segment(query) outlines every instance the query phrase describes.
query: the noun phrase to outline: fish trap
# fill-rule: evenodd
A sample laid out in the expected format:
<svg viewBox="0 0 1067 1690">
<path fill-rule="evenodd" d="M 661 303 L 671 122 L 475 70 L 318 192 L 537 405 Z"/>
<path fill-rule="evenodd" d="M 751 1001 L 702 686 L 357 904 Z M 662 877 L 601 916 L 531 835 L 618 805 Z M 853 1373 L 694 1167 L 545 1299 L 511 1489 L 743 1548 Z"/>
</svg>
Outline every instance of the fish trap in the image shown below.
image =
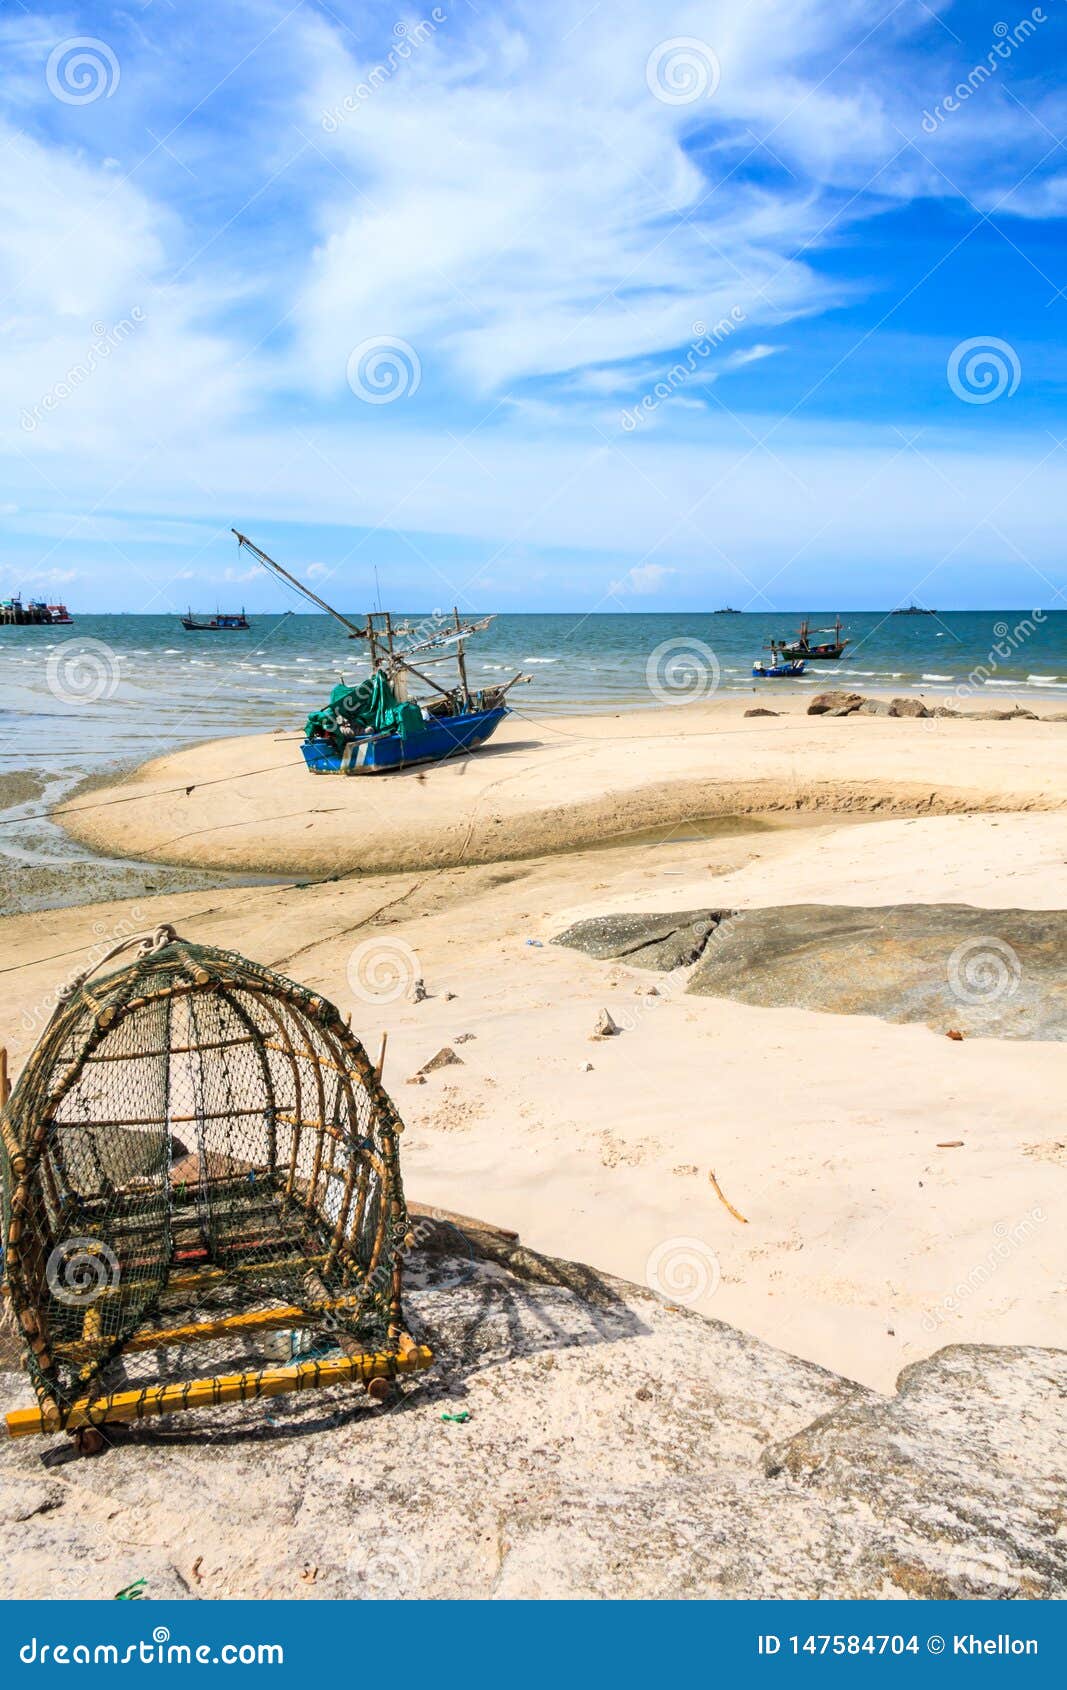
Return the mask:
<svg viewBox="0 0 1067 1690">
<path fill-rule="evenodd" d="M 187 942 L 165 927 L 142 939 L 137 957 L 95 981 L 85 974 L 66 987 L 1 1116 L 6 1284 L 39 1407 L 7 1415 L 10 1435 L 78 1428 L 359 1380 L 379 1399 L 397 1374 L 429 1366 L 433 1354 L 407 1335 L 401 1301 L 402 1260 L 408 1225 L 397 1154 L 401 1123 L 372 1063 L 331 1002 L 235 954 Z M 210 1374 L 196 1358 L 202 1345 L 215 1346 Z M 298 1352 L 310 1329 L 314 1359 L 300 1361 Z"/>
</svg>

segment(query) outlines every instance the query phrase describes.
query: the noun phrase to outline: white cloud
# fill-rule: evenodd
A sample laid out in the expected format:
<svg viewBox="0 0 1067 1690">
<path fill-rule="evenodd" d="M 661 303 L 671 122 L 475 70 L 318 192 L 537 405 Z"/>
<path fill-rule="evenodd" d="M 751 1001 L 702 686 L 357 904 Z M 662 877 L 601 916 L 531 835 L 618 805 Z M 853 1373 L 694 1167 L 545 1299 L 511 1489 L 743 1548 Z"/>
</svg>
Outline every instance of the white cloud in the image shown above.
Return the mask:
<svg viewBox="0 0 1067 1690">
<path fill-rule="evenodd" d="M 627 594 L 647 595 L 657 592 L 668 578 L 678 573 L 671 567 L 650 563 L 631 568 L 622 579 L 611 582 L 611 592 L 622 595 Z"/>
<path fill-rule="evenodd" d="M 705 383 L 779 350 L 780 330 L 852 297 L 858 287 L 820 270 L 820 250 L 890 204 L 921 193 L 992 201 L 1022 144 L 1046 147 L 1030 116 L 983 88 L 981 120 L 921 135 L 921 109 L 945 90 L 956 49 L 924 7 L 890 9 L 889 0 L 710 0 L 698 5 L 629 0 L 590 16 L 580 0 L 509 0 L 506 8 L 458 9 L 331 135 L 318 122 L 394 39 L 392 4 L 294 10 L 283 0 L 222 0 L 201 15 L 249 25 L 252 69 L 169 140 L 189 169 L 145 140 L 135 117 L 167 136 L 234 59 L 232 42 L 193 75 L 168 47 L 169 9 L 152 8 L 122 47 L 122 97 L 74 114 L 42 94 L 40 47 L 54 20 L 7 23 L 22 68 L 6 89 L 23 127 L 0 123 L 0 483 L 16 533 L 58 548 L 155 541 L 196 551 L 229 522 L 318 522 L 484 541 L 495 592 L 528 591 L 540 548 L 565 548 L 629 594 L 672 589 L 721 551 L 754 566 L 809 545 L 814 556 L 938 552 L 970 532 L 987 489 L 1022 473 L 1027 451 L 997 432 L 1013 419 L 983 413 L 984 436 L 926 438 L 926 465 L 878 430 L 796 423 L 756 445 L 777 419 L 748 417 L 748 434 L 700 402 L 697 377 L 636 436 L 620 439 L 617 410 L 657 380 L 695 330 L 741 309 L 744 328 L 716 347 L 699 373 Z M 371 412 L 345 386 L 347 353 L 363 338 L 391 333 L 411 341 L 424 366 L 418 395 Z M 644 64 L 658 41 L 687 34 L 709 41 L 723 69 L 714 99 L 672 108 L 649 94 Z M 1055 461 L 1032 477 L 1033 508 L 1010 497 L 1000 523 L 1024 551 L 1054 555 L 1062 479 Z M 1054 157 L 1015 192 L 1011 211 L 1054 216 L 1067 202 Z M 72 383 L 100 328 L 108 333 L 137 307 L 143 317 L 89 376 Z M 18 423 L 60 385 L 72 390 L 28 429 Z M 865 484 L 893 521 L 888 527 L 850 493 Z M 883 286 L 892 257 L 872 247 L 871 286 Z M 1036 91 L 1026 91 L 1031 111 L 1052 116 Z"/>
</svg>

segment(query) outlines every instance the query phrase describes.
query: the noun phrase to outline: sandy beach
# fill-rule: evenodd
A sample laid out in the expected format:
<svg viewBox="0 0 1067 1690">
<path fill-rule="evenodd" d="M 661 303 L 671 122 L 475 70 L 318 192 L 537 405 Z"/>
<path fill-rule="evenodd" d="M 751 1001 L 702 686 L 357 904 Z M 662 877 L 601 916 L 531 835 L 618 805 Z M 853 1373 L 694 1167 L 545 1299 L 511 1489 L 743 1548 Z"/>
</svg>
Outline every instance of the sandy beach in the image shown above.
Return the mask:
<svg viewBox="0 0 1067 1690">
<path fill-rule="evenodd" d="M 218 741 L 157 759 L 117 785 L 85 794 L 60 820 L 97 849 L 173 863 L 284 874 L 304 884 L 228 888 L 12 917 L 0 927 L 8 1041 L 16 1070 L 48 1017 L 56 986 L 115 936 L 169 920 L 187 937 L 235 949 L 331 996 L 372 1053 L 388 1032 L 385 1081 L 407 1123 L 403 1173 L 411 1197 L 515 1229 L 531 1247 L 674 1293 L 677 1301 L 877 1390 L 889 1391 L 901 1368 L 951 1343 L 1055 1345 L 1065 1330 L 1055 1213 L 1067 1181 L 1067 1149 L 1051 1102 L 1062 1087 L 1062 1045 L 1053 1040 L 951 1039 L 928 1025 L 687 995 L 685 969 L 659 975 L 552 944 L 568 925 L 603 914 L 820 904 L 839 906 L 966 905 L 988 910 L 991 939 L 1011 941 L 995 911 L 1067 908 L 1067 723 L 807 717 L 801 701 L 775 699 L 780 717 L 744 718 L 747 700 L 597 720 L 511 721 L 487 753 L 384 780 L 311 779 L 292 736 Z M 459 1060 L 410 1085 L 419 1068 L 447 1045 Z M 605 1007 L 623 1030 L 609 1039 L 590 1037 Z"/>
</svg>

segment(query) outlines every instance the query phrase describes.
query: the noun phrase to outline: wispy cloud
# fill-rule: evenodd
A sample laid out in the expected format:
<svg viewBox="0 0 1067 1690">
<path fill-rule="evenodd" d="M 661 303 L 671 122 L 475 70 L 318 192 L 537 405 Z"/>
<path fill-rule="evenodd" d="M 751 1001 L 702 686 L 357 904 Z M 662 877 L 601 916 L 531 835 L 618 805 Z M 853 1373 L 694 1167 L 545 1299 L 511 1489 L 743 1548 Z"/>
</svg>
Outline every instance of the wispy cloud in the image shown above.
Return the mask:
<svg viewBox="0 0 1067 1690">
<path fill-rule="evenodd" d="M 959 118 L 924 134 L 921 115 L 968 66 L 932 7 L 875 0 L 670 4 L 633 0 L 591 12 L 580 0 L 506 0 L 494 8 L 288 3 L 284 0 L 195 0 L 130 14 L 90 3 L 79 15 L 9 12 L 0 23 L 8 67 L 0 108 L 0 479 L 11 539 L 43 574 L 79 546 L 99 572 L 126 568 L 131 547 L 165 544 L 147 565 L 168 578 L 180 551 L 227 545 L 230 520 L 287 522 L 324 558 L 318 525 L 336 528 L 361 564 L 368 532 L 397 532 L 426 581 L 492 581 L 499 592 L 570 590 L 579 558 L 590 593 L 673 594 L 724 553 L 756 571 L 790 557 L 866 556 L 881 567 L 922 554 L 1001 559 L 991 526 L 996 464 L 999 531 L 1036 563 L 1056 556 L 1062 474 L 1042 425 L 1022 444 L 1018 419 L 1043 380 L 1054 385 L 1059 257 L 1041 237 L 1067 204 L 1051 34 L 1024 45 Z M 943 377 L 952 344 L 985 329 L 1011 340 L 1011 322 L 969 320 L 976 299 L 952 270 L 977 229 L 1039 294 L 1050 348 L 1027 356 L 1015 406 L 962 416 Z M 58 41 L 95 34 L 122 68 L 114 94 L 80 106 L 53 97 L 45 68 Z M 617 414 L 652 388 L 704 325 L 740 324 L 638 435 L 620 437 Z M 356 391 L 347 372 L 353 347 L 397 339 L 418 357 L 419 381 L 393 403 Z M 674 37 L 704 42 L 718 73 L 695 99 L 659 99 L 649 80 L 649 62 Z M 934 397 L 922 440 L 905 445 L 894 429 L 920 382 Z M 87 347 L 137 308 L 139 326 L 83 379 Z M 924 220 L 922 253 L 881 233 L 885 213 Z M 31 431 L 19 419 L 60 386 L 68 393 Z M 872 500 L 893 520 L 871 521 Z"/>
</svg>

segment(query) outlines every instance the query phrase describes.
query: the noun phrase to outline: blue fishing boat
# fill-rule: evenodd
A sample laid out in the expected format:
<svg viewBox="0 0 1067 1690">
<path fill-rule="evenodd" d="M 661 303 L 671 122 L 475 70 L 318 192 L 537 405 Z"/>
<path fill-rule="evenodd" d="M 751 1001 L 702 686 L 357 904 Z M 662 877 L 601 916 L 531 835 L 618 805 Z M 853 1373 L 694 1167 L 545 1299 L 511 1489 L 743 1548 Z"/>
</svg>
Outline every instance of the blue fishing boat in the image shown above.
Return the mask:
<svg viewBox="0 0 1067 1690">
<path fill-rule="evenodd" d="M 802 657 L 791 656 L 785 644 L 772 639 L 769 643 L 771 655 L 769 663 L 760 658 L 754 661 L 752 667 L 753 678 L 785 679 L 803 675 L 806 663 Z"/>
<path fill-rule="evenodd" d="M 316 774 L 372 775 L 443 759 L 475 750 L 487 740 L 508 713 L 507 706 L 499 705 L 490 709 L 475 710 L 455 716 L 430 717 L 412 731 L 358 734 L 344 741 L 341 750 L 331 738 L 319 737 L 305 740 L 301 749 L 309 771 Z"/>
<path fill-rule="evenodd" d="M 314 774 L 374 775 L 442 760 L 475 751 L 490 737 L 510 710 L 504 700 L 511 687 L 530 678 L 520 673 L 503 685 L 472 691 L 468 683 L 465 658 L 466 640 L 489 625 L 492 616 L 464 624 L 456 607 L 450 617 L 438 612 L 415 625 L 395 621 L 390 612 L 367 613 L 362 628 L 342 615 L 235 529 L 237 540 L 266 568 L 339 622 L 351 638 L 366 641 L 370 673 L 356 684 L 340 679 L 326 705 L 307 716 L 302 752 L 308 771 Z M 424 666 L 454 662 L 458 682 L 446 687 L 424 673 Z M 429 689 L 423 700 L 410 695 L 413 678 Z"/>
<path fill-rule="evenodd" d="M 778 679 L 791 678 L 803 675 L 806 663 L 801 659 L 783 659 L 776 656 L 769 664 L 757 659 L 752 666 L 752 674 L 754 678 L 765 678 Z"/>
</svg>

